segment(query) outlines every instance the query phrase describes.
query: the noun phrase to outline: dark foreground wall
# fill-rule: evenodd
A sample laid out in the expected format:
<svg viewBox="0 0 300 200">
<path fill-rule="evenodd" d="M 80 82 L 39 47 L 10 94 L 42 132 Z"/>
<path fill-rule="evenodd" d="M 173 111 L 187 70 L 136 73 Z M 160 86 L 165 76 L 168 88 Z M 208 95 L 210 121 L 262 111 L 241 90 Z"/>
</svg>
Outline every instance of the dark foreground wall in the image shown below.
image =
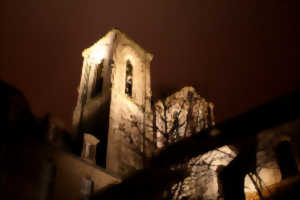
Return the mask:
<svg viewBox="0 0 300 200">
<path fill-rule="evenodd" d="M 5 146 L 5 154 L 2 150 L 1 165 L 1 199 L 14 199 L 31 200 L 40 199 L 38 200 L 63 199 L 78 200 L 82 198 L 87 191 L 92 192 L 100 189 L 110 184 L 117 183 L 120 181 L 117 177 L 93 164 L 87 162 L 72 154 L 61 151 L 48 145 L 42 144 L 33 141 L 29 143 Z M 90 186 L 85 182 L 91 182 Z"/>
</svg>

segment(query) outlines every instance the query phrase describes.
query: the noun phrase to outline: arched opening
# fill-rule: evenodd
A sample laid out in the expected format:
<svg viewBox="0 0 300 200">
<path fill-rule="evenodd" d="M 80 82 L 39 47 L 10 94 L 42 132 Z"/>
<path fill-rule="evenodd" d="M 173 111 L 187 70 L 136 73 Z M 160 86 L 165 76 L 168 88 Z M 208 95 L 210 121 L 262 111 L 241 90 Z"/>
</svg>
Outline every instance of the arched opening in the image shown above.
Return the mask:
<svg viewBox="0 0 300 200">
<path fill-rule="evenodd" d="M 125 94 L 126 94 L 130 97 L 132 97 L 132 73 L 133 67 L 129 60 L 126 63 L 126 72 L 125 87 Z"/>
<path fill-rule="evenodd" d="M 92 93 L 92 95 L 90 96 L 94 97 L 100 94 L 101 94 L 103 82 L 103 78 L 102 73 L 104 65 L 104 60 L 102 60 L 101 63 L 96 66 L 97 69 L 96 70 L 94 87 Z"/>
<path fill-rule="evenodd" d="M 99 142 L 99 140 L 94 136 L 90 134 L 86 133 L 84 135 L 84 139 L 82 152 L 81 156 L 83 160 L 89 161 L 95 163 L 96 161 L 96 153 L 97 145 Z"/>
</svg>

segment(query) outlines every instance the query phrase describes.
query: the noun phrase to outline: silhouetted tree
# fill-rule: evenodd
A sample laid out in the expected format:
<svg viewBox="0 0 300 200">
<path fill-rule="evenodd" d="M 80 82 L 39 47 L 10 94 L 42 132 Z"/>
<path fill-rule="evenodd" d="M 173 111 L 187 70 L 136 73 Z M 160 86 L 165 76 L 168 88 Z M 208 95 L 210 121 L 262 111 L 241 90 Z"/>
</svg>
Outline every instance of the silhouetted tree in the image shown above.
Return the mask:
<svg viewBox="0 0 300 200">
<path fill-rule="evenodd" d="M 172 99 L 171 101 L 166 99 L 160 100 L 153 108 L 154 122 L 148 122 L 147 124 L 139 123 L 137 119 L 132 115 L 129 121 L 131 128 L 127 129 L 126 128 L 127 121 L 120 125 L 119 128 L 129 148 L 139 155 L 143 160 L 145 167 L 149 162 L 150 157 L 155 152 L 159 151 L 162 146 L 167 146 L 193 134 L 197 131 L 208 127 L 213 124 L 213 120 L 206 118 L 210 117 L 208 113 L 210 108 L 206 108 L 205 112 L 206 115 L 198 113 L 204 110 L 198 111 L 200 110 L 195 111 L 194 107 L 198 104 L 197 109 L 200 109 L 200 105 L 202 100 L 199 96 L 195 96 L 192 92 L 187 92 L 187 99 Z M 192 161 L 188 158 L 182 162 L 172 166 L 170 170 L 186 171 L 190 176 L 193 168 L 202 165 L 208 164 L 204 162 L 195 162 L 201 158 L 199 156 Z M 182 180 L 177 183 L 168 189 L 169 193 L 167 199 L 182 199 L 185 188 L 190 182 L 186 180 Z M 144 126 L 151 129 L 153 134 L 152 136 L 146 136 Z M 150 149 L 151 153 L 147 155 L 146 151 Z M 195 180 L 196 176 L 192 179 Z"/>
</svg>

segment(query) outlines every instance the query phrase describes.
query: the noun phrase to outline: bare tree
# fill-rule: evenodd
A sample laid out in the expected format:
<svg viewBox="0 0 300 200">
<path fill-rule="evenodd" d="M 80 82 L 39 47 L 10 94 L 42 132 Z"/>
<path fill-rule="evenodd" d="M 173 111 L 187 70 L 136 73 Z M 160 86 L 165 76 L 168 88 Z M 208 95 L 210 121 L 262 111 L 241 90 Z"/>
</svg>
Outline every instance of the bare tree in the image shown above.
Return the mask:
<svg viewBox="0 0 300 200">
<path fill-rule="evenodd" d="M 212 125 L 213 120 L 207 118 L 212 116 L 211 106 L 202 98 L 189 91 L 186 98 L 173 97 L 171 100 L 167 98 L 159 101 L 153 106 L 153 121 L 146 124 L 141 123 L 133 116 L 130 117 L 129 123 L 131 127 L 129 132 L 126 128 L 126 124 L 128 124 L 128 120 L 119 126 L 119 128 L 126 142 L 128 148 L 129 148 L 141 157 L 145 167 L 149 162 L 150 157 L 146 153 L 145 147 L 153 152 L 149 155 L 152 155 L 163 147 L 178 141 Z M 195 178 L 189 178 L 180 181 L 167 190 L 169 191 L 167 198 L 169 199 L 182 199 L 184 195 L 182 194 L 187 190 L 185 189 L 190 180 Z M 205 165 L 206 163 L 196 162 L 194 158 L 192 161 L 187 159 L 182 162 L 170 167 L 173 170 L 185 171 L 190 177 L 192 170 L 190 170 L 198 165 Z M 152 136 L 146 136 L 144 126 L 152 130 Z M 200 157 L 196 158 L 200 160 Z"/>
</svg>

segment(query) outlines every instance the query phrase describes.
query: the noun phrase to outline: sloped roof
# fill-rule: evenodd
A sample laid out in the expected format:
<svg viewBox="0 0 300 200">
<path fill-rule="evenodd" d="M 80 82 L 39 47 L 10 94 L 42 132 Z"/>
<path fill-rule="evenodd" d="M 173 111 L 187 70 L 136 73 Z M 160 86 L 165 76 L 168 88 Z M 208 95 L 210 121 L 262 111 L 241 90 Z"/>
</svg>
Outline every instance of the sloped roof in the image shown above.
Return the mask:
<svg viewBox="0 0 300 200">
<path fill-rule="evenodd" d="M 126 40 L 136 49 L 141 52 L 148 57 L 149 60 L 152 60 L 153 56 L 153 54 L 149 53 L 124 33 L 119 30 L 115 28 L 113 28 L 108 32 L 100 39 L 96 42 L 90 47 L 86 49 L 82 52 L 82 56 L 84 57 L 88 57 L 88 56 L 93 54 L 93 52 L 98 51 L 101 46 L 106 45 L 113 45 L 114 42 L 117 37 L 122 37 Z"/>
</svg>

